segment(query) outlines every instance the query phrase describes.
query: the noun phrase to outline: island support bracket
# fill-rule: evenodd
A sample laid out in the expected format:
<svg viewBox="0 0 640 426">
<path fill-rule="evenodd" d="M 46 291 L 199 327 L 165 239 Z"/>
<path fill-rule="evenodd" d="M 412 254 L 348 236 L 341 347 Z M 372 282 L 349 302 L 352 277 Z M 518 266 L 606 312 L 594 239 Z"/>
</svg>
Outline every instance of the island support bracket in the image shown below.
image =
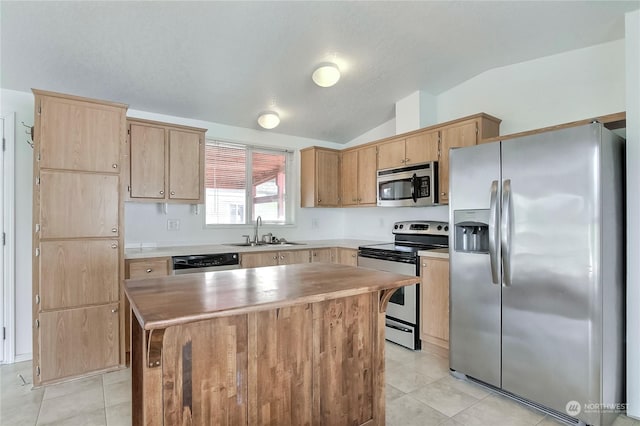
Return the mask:
<svg viewBox="0 0 640 426">
<path fill-rule="evenodd" d="M 149 331 L 147 338 L 147 359 L 149 368 L 153 368 L 161 366 L 162 360 L 162 353 L 163 341 L 165 329 L 154 329 Z"/>
<path fill-rule="evenodd" d="M 381 313 L 385 313 L 387 308 L 387 306 L 394 292 L 398 290 L 398 288 L 394 288 L 392 289 L 387 289 L 380 291 L 379 312 Z"/>
</svg>

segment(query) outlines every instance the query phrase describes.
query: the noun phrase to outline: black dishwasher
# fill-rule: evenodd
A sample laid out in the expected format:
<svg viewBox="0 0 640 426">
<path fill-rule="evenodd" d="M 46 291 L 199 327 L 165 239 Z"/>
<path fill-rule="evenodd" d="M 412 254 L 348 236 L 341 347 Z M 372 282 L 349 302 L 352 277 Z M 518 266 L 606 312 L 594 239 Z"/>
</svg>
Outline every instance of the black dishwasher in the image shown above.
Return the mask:
<svg viewBox="0 0 640 426">
<path fill-rule="evenodd" d="M 230 270 L 240 268 L 239 257 L 238 253 L 220 253 L 216 254 L 208 254 L 181 256 L 172 256 L 174 275 L 203 272 Z"/>
</svg>

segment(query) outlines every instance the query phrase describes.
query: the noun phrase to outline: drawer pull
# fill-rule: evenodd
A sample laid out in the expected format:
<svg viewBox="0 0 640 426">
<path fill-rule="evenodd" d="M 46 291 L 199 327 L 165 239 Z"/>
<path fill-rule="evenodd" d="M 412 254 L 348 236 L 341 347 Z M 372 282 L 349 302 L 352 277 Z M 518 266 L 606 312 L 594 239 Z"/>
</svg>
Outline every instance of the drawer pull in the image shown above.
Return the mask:
<svg viewBox="0 0 640 426">
<path fill-rule="evenodd" d="M 113 233 L 117 233 L 118 231 L 119 230 L 115 227 L 111 229 L 112 234 Z"/>
<path fill-rule="evenodd" d="M 114 163 L 113 162 L 112 166 L 115 170 L 116 169 L 118 168 L 118 164 Z"/>
<path fill-rule="evenodd" d="M 117 244 L 113 244 L 112 243 L 111 248 L 115 249 L 119 246 Z"/>
<path fill-rule="evenodd" d="M 118 312 L 118 308 L 113 308 L 112 310 L 111 308 L 111 313 L 115 313 Z"/>
<path fill-rule="evenodd" d="M 171 195 L 175 195 L 175 191 L 171 191 L 170 194 Z"/>
<path fill-rule="evenodd" d="M 146 273 L 151 273 L 152 271 L 151 267 L 150 269 L 149 267 L 147 270 L 146 268 Z"/>
<path fill-rule="evenodd" d="M 164 195 L 164 191 L 162 190 L 163 191 L 159 191 L 159 193 L 160 195 Z"/>
</svg>

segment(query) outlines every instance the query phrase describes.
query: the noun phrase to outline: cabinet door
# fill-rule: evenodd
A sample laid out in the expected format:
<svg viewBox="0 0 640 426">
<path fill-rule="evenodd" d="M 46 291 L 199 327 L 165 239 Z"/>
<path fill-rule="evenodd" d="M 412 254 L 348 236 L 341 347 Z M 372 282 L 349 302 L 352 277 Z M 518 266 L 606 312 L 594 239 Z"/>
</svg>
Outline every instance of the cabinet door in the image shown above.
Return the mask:
<svg viewBox="0 0 640 426">
<path fill-rule="evenodd" d="M 268 266 L 273 266 L 278 265 L 278 259 L 279 257 L 277 252 L 264 252 L 260 253 L 241 253 L 241 264 L 242 268 L 250 268 Z"/>
<path fill-rule="evenodd" d="M 296 250 L 294 251 L 285 251 L 279 252 L 279 265 L 286 265 L 306 263 L 310 262 L 310 250 Z"/>
<path fill-rule="evenodd" d="M 119 299 L 119 245 L 117 240 L 68 240 L 66 241 L 45 241 L 40 243 L 40 284 L 41 310 L 48 310 L 75 307 L 83 305 L 100 304 L 115 302 Z"/>
<path fill-rule="evenodd" d="M 406 161 L 405 165 L 415 164 L 438 160 L 438 150 L 439 134 L 438 130 L 433 132 L 425 133 L 409 137 L 406 140 Z"/>
<path fill-rule="evenodd" d="M 89 372 L 116 366 L 119 361 L 119 320 L 118 303 L 113 304 L 58 311 L 46 312 L 39 314 L 40 328 L 40 379 L 43 383 L 51 380 L 78 375 Z"/>
<path fill-rule="evenodd" d="M 358 176 L 358 151 L 348 151 L 343 153 L 342 152 L 341 173 L 341 182 L 342 194 L 341 199 L 343 207 L 344 206 L 358 205 L 358 191 L 359 187 Z"/>
<path fill-rule="evenodd" d="M 465 122 L 445 128 L 441 132 L 441 144 L 439 164 L 439 190 L 440 194 L 439 199 L 439 203 L 448 203 L 449 191 L 449 151 L 451 148 L 471 146 L 476 144 L 477 138 L 477 125 L 475 120 L 473 121 Z"/>
<path fill-rule="evenodd" d="M 377 174 L 376 176 L 377 168 L 377 153 L 375 145 L 370 147 L 358 150 L 358 176 L 357 180 L 358 190 L 358 204 L 363 205 L 376 205 L 377 199 Z"/>
<path fill-rule="evenodd" d="M 181 131 L 170 129 L 169 134 L 169 199 L 193 200 L 197 201 L 201 199 L 201 185 L 203 185 L 203 181 L 201 153 L 201 141 L 199 133 Z"/>
<path fill-rule="evenodd" d="M 137 124 L 130 124 L 130 196 L 133 198 L 151 198 L 164 199 L 166 190 L 165 181 L 165 166 L 166 162 L 165 141 L 165 132 L 164 128 Z"/>
<path fill-rule="evenodd" d="M 315 249 L 311 251 L 311 262 L 316 263 L 314 262 L 333 263 L 335 258 L 334 249 L 328 248 L 326 249 Z"/>
<path fill-rule="evenodd" d="M 449 261 L 446 259 L 422 258 L 421 263 L 421 339 L 444 347 L 448 347 L 449 335 Z"/>
<path fill-rule="evenodd" d="M 337 263 L 350 266 L 357 266 L 357 250 L 351 249 L 342 248 L 338 248 L 338 261 Z"/>
<path fill-rule="evenodd" d="M 125 110 L 114 106 L 102 105 L 75 100 L 44 96 L 41 101 L 40 126 L 40 168 L 47 168 L 120 173 L 120 147 L 124 133 L 125 122 Z"/>
<path fill-rule="evenodd" d="M 143 259 L 127 260 L 125 265 L 126 269 L 126 278 L 135 279 L 157 277 L 166 276 L 170 274 L 171 270 L 170 264 L 171 258 L 161 257 L 163 258 L 153 258 Z"/>
<path fill-rule="evenodd" d="M 388 142 L 378 145 L 378 154 L 377 169 L 383 169 L 403 166 L 405 158 L 405 139 L 396 140 Z"/>
<path fill-rule="evenodd" d="M 108 175 L 40 170 L 40 238 L 115 237 L 119 236 L 119 175 Z"/>
<path fill-rule="evenodd" d="M 318 198 L 317 203 L 320 206 L 326 206 L 335 207 L 339 206 L 340 202 L 339 194 L 340 190 L 339 185 L 339 152 L 319 150 L 316 153 L 316 181 Z"/>
</svg>

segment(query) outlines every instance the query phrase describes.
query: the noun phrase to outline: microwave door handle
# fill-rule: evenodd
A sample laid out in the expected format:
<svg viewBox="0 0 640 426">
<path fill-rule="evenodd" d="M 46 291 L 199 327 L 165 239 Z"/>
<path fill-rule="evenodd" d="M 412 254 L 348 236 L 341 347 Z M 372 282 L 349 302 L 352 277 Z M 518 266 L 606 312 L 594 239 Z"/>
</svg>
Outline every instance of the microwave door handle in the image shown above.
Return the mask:
<svg viewBox="0 0 640 426">
<path fill-rule="evenodd" d="M 416 188 L 418 179 L 416 174 L 414 173 L 412 178 L 411 181 L 411 186 L 412 198 L 414 202 L 417 202 L 417 193 Z"/>
</svg>

